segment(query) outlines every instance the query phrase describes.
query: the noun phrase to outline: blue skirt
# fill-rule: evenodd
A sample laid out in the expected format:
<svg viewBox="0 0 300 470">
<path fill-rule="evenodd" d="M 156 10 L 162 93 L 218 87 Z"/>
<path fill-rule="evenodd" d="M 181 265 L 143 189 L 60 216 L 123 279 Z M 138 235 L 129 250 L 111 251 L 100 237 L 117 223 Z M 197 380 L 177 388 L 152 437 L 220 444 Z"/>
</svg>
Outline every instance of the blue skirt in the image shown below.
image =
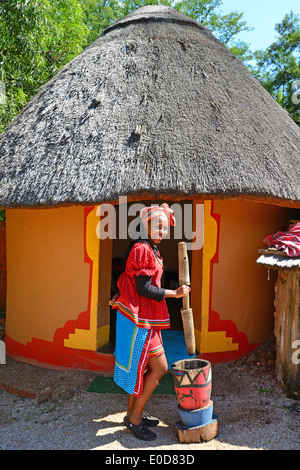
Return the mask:
<svg viewBox="0 0 300 470">
<path fill-rule="evenodd" d="M 114 369 L 114 382 L 128 393 L 136 397 L 140 397 L 143 390 L 143 377 L 150 353 L 150 343 L 152 335 L 152 330 L 141 328 L 125 317 L 117 310 L 116 329 L 115 364 Z"/>
</svg>

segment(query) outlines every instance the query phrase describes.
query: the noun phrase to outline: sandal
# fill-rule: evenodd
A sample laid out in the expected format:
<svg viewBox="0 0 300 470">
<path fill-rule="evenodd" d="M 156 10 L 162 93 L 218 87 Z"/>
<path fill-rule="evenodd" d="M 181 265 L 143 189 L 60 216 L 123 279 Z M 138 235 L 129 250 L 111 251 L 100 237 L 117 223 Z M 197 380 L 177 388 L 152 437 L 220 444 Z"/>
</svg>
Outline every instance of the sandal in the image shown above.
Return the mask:
<svg viewBox="0 0 300 470">
<path fill-rule="evenodd" d="M 138 425 L 134 425 L 130 422 L 129 417 L 127 414 L 124 419 L 124 422 L 126 426 L 132 433 L 136 438 L 146 441 L 151 441 L 156 439 L 156 434 L 148 429 L 145 425 L 143 421 Z"/>
</svg>

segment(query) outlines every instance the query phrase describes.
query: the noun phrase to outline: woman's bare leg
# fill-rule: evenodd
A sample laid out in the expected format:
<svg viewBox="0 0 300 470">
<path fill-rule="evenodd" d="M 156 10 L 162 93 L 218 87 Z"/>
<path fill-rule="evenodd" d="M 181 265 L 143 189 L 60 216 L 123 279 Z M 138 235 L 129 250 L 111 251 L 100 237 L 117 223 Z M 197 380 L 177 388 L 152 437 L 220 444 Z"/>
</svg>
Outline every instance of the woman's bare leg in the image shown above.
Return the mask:
<svg viewBox="0 0 300 470">
<path fill-rule="evenodd" d="M 131 411 L 133 408 L 134 402 L 136 398 L 132 395 L 128 394 L 128 401 L 127 410 L 127 414 L 130 415 Z"/>
<path fill-rule="evenodd" d="M 142 419 L 142 414 L 146 404 L 156 388 L 158 384 L 160 379 L 165 375 L 168 369 L 167 361 L 165 354 L 161 354 L 163 355 L 150 357 L 147 365 L 148 369 L 144 377 L 144 385 L 142 394 L 140 398 L 129 396 L 128 401 L 128 413 L 130 421 L 133 425 L 139 425 Z"/>
</svg>

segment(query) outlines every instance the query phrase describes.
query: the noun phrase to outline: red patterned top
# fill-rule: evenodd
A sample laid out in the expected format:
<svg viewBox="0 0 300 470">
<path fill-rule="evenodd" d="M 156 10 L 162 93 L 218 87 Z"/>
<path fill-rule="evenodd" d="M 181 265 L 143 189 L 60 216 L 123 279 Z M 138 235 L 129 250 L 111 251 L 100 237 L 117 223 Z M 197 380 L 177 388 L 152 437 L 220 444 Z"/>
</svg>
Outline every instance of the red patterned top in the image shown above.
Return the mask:
<svg viewBox="0 0 300 470">
<path fill-rule="evenodd" d="M 118 310 L 126 317 L 135 323 L 140 328 L 166 329 L 170 328 L 170 319 L 165 299 L 163 298 L 161 302 L 138 295 L 135 281 L 135 277 L 140 275 L 151 276 L 153 285 L 161 287 L 161 279 L 163 271 L 163 261 L 159 254 L 157 259 L 151 247 L 147 243 L 139 242 L 134 244 L 127 259 L 125 271 L 120 276 L 117 284 L 119 289 L 120 295 L 113 307 Z"/>
</svg>

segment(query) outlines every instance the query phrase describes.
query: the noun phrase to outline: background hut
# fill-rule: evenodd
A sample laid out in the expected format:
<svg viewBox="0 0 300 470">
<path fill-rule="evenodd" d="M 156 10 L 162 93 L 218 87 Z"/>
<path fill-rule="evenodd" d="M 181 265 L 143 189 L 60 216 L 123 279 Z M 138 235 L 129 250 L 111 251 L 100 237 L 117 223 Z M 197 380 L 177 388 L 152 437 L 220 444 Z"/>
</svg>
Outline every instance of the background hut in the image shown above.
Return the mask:
<svg viewBox="0 0 300 470">
<path fill-rule="evenodd" d="M 275 287 L 275 324 L 274 331 L 276 338 L 276 365 L 275 369 L 277 378 L 285 390 L 288 396 L 298 399 L 300 398 L 300 256 L 294 257 L 290 257 L 282 251 L 271 248 L 267 250 L 259 250 L 260 254 L 257 263 L 265 266 L 269 269 L 278 271 L 277 281 Z"/>
<path fill-rule="evenodd" d="M 169 7 L 149 6 L 138 10 L 109 27 L 98 39 L 56 74 L 27 105 L 0 137 L 0 207 L 6 208 L 7 267 L 6 352 L 19 359 L 52 366 L 85 368 L 104 371 L 112 371 L 113 357 L 105 346 L 112 341 L 113 326 L 108 303 L 111 293 L 112 262 L 124 254 L 121 240 L 100 240 L 96 233 L 100 217 L 99 205 L 109 202 L 118 204 L 120 196 L 126 196 L 129 202 L 168 202 L 191 206 L 195 223 L 197 211 L 204 235 L 204 247 L 190 252 L 192 272 L 192 304 L 198 353 L 215 361 L 227 361 L 245 355 L 263 341 L 273 326 L 273 285 L 255 263 L 257 249 L 265 233 L 276 232 L 290 216 L 290 209 L 300 208 L 299 167 L 300 129 L 234 55 L 203 26 Z M 177 242 L 171 234 L 171 240 L 160 248 L 166 262 L 166 281 L 176 282 Z M 171 314 L 181 307 L 172 305 Z M 177 323 L 172 329 L 181 330 Z"/>
</svg>

